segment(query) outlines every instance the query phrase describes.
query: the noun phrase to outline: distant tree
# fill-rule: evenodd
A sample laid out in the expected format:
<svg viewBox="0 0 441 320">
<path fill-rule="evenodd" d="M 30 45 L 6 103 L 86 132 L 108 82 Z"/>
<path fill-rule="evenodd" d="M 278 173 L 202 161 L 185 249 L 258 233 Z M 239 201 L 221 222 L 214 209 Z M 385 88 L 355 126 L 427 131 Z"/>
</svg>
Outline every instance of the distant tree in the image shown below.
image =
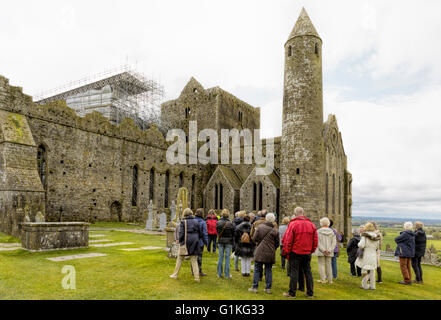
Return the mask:
<svg viewBox="0 0 441 320">
<path fill-rule="evenodd" d="M 432 244 L 429 250 L 431 253 L 436 254 L 437 253 L 437 249 L 435 248 L 434 244 Z"/>
<path fill-rule="evenodd" d="M 437 231 L 438 232 L 435 232 L 432 234 L 434 239 L 436 240 L 440 240 L 441 238 L 441 232 Z"/>
<path fill-rule="evenodd" d="M 385 237 L 387 233 L 386 232 L 385 230 L 382 230 L 382 236 Z"/>
</svg>

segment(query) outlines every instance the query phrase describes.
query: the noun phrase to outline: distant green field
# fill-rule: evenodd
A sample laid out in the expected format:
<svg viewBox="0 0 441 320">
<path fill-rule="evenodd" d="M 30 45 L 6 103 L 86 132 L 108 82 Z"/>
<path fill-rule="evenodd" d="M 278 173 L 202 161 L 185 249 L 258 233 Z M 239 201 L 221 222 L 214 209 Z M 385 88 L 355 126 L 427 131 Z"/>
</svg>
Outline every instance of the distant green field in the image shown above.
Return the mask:
<svg viewBox="0 0 441 320">
<path fill-rule="evenodd" d="M 41 253 L 32 253 L 22 250 L 0 252 L 0 299 L 144 299 L 197 300 L 201 299 L 216 300 L 222 299 L 233 300 L 287 299 L 281 295 L 288 289 L 289 279 L 286 275 L 286 271 L 280 268 L 280 257 L 277 253 L 277 262 L 273 270 L 273 294 L 264 294 L 261 282 L 258 295 L 248 292 L 252 279 L 242 277 L 240 273 L 235 271 L 232 263 L 232 271 L 233 279 L 228 280 L 216 278 L 217 254 L 204 252 L 203 269 L 209 275 L 201 279 L 201 283 L 196 283 L 191 275 L 189 262 L 185 261 L 178 280 L 168 278 L 173 272 L 176 260 L 167 258 L 167 253 L 161 249 L 140 251 L 122 251 L 121 248 L 135 248 L 145 246 L 165 246 L 165 235 L 150 235 L 108 230 L 98 230 L 90 233 L 104 235 L 101 239 L 107 239 L 117 242 L 131 242 L 135 244 L 116 247 L 90 248 L 67 251 L 60 251 Z M 382 261 L 384 283 L 379 285 L 375 291 L 360 289 L 360 278 L 350 277 L 346 254 L 344 250 L 338 260 L 339 276 L 333 285 L 321 284 L 317 283 L 318 277 L 317 257 L 313 257 L 312 262 L 315 295 L 316 299 L 331 300 L 343 300 L 347 299 L 366 300 L 441 300 L 441 268 L 423 265 L 425 285 L 402 286 L 397 283 L 401 278 L 399 263 L 390 261 Z M 64 265 L 74 266 L 77 274 L 76 290 L 64 290 L 60 284 L 64 276 L 61 272 Z M 84 253 L 104 253 L 108 256 L 62 262 L 49 261 L 45 258 Z M 17 242 L 17 239 L 11 239 L 0 232 L 0 241 Z M 111 227 L 126 228 L 125 224 L 116 224 Z M 301 300 L 306 298 L 300 291 L 297 296 Z"/>
<path fill-rule="evenodd" d="M 386 250 L 386 245 L 388 244 L 394 249 L 396 248 L 396 244 L 394 240 L 400 233 L 403 230 L 399 228 L 380 228 L 380 229 L 385 231 L 386 235 L 383 239 L 383 246 L 382 250 Z M 434 245 L 437 250 L 441 250 L 441 240 L 428 240 L 427 243 L 427 247 L 430 248 L 432 244 Z"/>
</svg>

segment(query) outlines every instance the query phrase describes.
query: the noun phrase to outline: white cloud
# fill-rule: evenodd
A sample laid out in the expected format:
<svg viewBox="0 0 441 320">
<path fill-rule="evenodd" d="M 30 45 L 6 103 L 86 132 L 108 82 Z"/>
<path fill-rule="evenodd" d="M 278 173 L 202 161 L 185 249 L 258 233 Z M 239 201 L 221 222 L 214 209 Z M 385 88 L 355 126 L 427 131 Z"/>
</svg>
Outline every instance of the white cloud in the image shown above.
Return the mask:
<svg viewBox="0 0 441 320">
<path fill-rule="evenodd" d="M 360 214 L 366 211 L 388 214 L 410 213 L 435 217 L 441 217 L 441 158 L 441 134 L 439 102 L 441 98 L 441 85 L 428 87 L 418 93 L 391 97 L 376 102 L 352 101 L 340 100 L 338 91 L 325 92 L 326 112 L 337 114 L 339 126 L 342 132 L 350 170 L 353 174 L 354 213 Z"/>
</svg>

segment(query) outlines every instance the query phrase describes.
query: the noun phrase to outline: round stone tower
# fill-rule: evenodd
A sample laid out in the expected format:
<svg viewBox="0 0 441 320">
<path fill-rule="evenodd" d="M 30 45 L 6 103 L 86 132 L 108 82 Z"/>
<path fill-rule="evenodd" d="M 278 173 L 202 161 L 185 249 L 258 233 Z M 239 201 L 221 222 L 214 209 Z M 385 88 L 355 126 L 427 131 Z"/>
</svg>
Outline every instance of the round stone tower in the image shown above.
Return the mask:
<svg viewBox="0 0 441 320">
<path fill-rule="evenodd" d="M 282 216 L 292 216 L 295 207 L 299 206 L 304 208 L 307 216 L 315 222 L 324 214 L 325 200 L 324 151 L 323 126 L 322 58 L 322 41 L 306 12 L 303 8 L 299 17 L 285 45 L 284 97 L 283 102 L 283 112 L 281 150 L 281 165 L 280 200 Z"/>
</svg>

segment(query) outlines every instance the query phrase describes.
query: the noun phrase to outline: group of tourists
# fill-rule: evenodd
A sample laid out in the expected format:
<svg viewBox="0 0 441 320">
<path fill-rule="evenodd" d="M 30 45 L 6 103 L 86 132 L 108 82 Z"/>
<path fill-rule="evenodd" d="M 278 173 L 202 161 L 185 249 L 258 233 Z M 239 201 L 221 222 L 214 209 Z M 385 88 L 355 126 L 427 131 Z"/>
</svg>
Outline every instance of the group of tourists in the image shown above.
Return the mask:
<svg viewBox="0 0 441 320">
<path fill-rule="evenodd" d="M 191 260 L 191 268 L 195 281 L 207 275 L 202 271 L 202 257 L 205 245 L 208 252 L 216 253 L 218 248 L 217 278 L 231 279 L 230 266 L 230 257 L 234 255 L 234 270 L 241 271 L 242 277 L 251 277 L 251 265 L 254 260 L 254 269 L 250 291 L 257 294 L 260 281 L 266 280 L 264 292 L 270 294 L 272 285 L 272 269 L 276 261 L 276 251 L 280 246 L 281 266 L 290 278 L 288 291 L 282 294 L 286 297 L 295 298 L 298 290 L 306 293 L 306 297 L 312 298 L 314 294 L 313 276 L 311 270 L 311 256 L 316 255 L 318 259 L 319 283 L 332 284 L 337 278 L 337 261 L 343 237 L 333 226 L 333 221 L 327 217 L 321 218 L 319 230 L 306 216 L 303 208 L 297 207 L 292 218 L 284 217 L 280 228 L 276 221 L 276 215 L 265 210 L 260 211 L 256 214 L 243 211 L 237 212 L 231 221 L 229 209 L 223 209 L 219 217 L 214 210 L 210 210 L 205 220 L 203 209 L 197 209 L 195 215 L 189 207 L 182 212 L 184 217 L 177 229 L 175 241 L 179 244 L 179 252 L 174 273 L 169 277 L 177 279 L 183 260 L 187 259 Z M 346 245 L 351 275 L 355 277 L 362 277 L 361 288 L 368 290 L 376 288 L 376 283 L 382 283 L 382 275 L 380 263 L 380 252 L 382 244 L 382 234 L 375 222 L 369 222 L 359 228 L 353 230 L 353 236 Z M 415 223 L 416 232 L 412 232 L 413 226 L 411 222 L 405 222 L 403 231 L 395 240 L 397 244 L 396 254 L 399 258 L 404 280 L 399 283 L 408 285 L 412 283 L 410 265 L 414 269 L 416 277 L 415 283 L 422 283 L 421 257 L 425 254 L 426 238 L 422 223 Z M 375 280 L 375 270 L 378 276 Z"/>
<path fill-rule="evenodd" d="M 375 222 L 369 222 L 358 229 L 353 230 L 353 238 L 350 239 L 347 246 L 348 259 L 352 276 L 362 277 L 362 281 L 361 288 L 368 290 L 376 288 L 376 283 L 382 283 L 382 273 L 380 261 L 380 255 L 383 239 L 382 234 Z M 414 227 L 411 221 L 404 223 L 404 230 L 395 239 L 397 246 L 395 252 L 395 256 L 399 257 L 400 267 L 403 278 L 399 283 L 405 285 L 411 285 L 412 283 L 423 284 L 423 274 L 421 266 L 421 260 L 425 253 L 427 240 L 422 222 L 416 222 Z M 411 265 L 415 273 L 415 280 L 412 281 Z M 377 280 L 375 280 L 375 270 L 377 273 Z"/>
</svg>

